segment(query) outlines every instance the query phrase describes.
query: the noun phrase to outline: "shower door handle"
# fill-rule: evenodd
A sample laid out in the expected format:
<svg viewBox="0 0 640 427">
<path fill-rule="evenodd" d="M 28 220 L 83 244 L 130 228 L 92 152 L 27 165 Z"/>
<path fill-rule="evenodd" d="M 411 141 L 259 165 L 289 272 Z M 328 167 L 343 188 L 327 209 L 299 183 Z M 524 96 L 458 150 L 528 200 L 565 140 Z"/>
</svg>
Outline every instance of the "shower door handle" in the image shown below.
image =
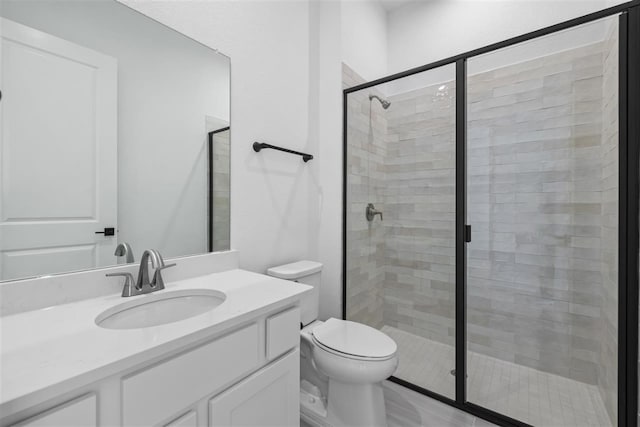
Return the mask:
<svg viewBox="0 0 640 427">
<path fill-rule="evenodd" d="M 464 228 L 464 239 L 465 243 L 467 243 L 471 242 L 471 234 L 472 230 L 471 225 L 465 225 Z"/>
</svg>

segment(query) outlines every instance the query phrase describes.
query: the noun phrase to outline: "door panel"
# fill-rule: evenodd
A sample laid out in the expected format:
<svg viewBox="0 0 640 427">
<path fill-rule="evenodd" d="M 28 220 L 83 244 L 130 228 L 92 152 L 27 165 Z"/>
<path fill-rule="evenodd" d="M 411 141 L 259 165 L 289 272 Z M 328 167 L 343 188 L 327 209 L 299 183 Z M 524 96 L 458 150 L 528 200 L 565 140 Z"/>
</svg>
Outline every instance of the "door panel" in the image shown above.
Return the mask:
<svg viewBox="0 0 640 427">
<path fill-rule="evenodd" d="M 399 366 L 393 376 L 449 398 L 455 398 L 456 276 L 455 244 L 456 184 L 456 65 L 449 64 L 380 85 L 348 93 L 347 104 L 346 237 L 347 295 L 345 311 L 346 319 L 370 325 L 389 335 L 398 345 Z M 361 84 L 363 80 L 345 66 L 344 80 L 348 85 Z M 370 203 L 383 215 L 371 218 L 366 215 Z"/>
<path fill-rule="evenodd" d="M 117 62 L 114 58 L 2 18 L 1 77 L 3 96 L 0 106 L 0 167 L 0 281 L 32 274 L 34 265 L 43 265 L 42 273 L 92 268 L 114 263 L 115 236 L 107 237 L 94 233 L 106 227 L 116 227 L 117 207 Z"/>
<path fill-rule="evenodd" d="M 3 273 L 7 278 L 16 277 L 24 277 L 47 274 L 53 271 L 75 271 L 83 269 L 95 262 L 95 245 L 87 245 L 83 246 L 71 246 L 24 250 L 4 251 L 1 253 L 2 257 Z"/>
</svg>

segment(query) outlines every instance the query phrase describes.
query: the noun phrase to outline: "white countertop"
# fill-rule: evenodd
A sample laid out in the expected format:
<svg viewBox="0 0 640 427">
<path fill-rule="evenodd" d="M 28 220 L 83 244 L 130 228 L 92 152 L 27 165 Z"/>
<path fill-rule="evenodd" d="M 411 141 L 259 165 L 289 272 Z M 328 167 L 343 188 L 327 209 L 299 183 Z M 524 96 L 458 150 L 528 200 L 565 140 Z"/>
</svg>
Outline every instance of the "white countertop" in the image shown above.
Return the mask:
<svg viewBox="0 0 640 427">
<path fill-rule="evenodd" d="M 0 317 L 0 413 L 13 413 L 53 397 L 125 370 L 147 360 L 198 342 L 240 324 L 262 313 L 293 302 L 312 287 L 242 270 L 236 269 L 166 284 L 166 290 L 156 292 L 155 295 L 165 292 L 190 289 L 206 289 L 222 291 L 226 294 L 226 300 L 213 310 L 191 318 L 172 323 L 141 329 L 118 330 L 101 328 L 95 324 L 95 317 L 107 308 L 138 298 L 145 298 L 149 295 L 123 298 L 119 295 L 111 295 Z"/>
</svg>

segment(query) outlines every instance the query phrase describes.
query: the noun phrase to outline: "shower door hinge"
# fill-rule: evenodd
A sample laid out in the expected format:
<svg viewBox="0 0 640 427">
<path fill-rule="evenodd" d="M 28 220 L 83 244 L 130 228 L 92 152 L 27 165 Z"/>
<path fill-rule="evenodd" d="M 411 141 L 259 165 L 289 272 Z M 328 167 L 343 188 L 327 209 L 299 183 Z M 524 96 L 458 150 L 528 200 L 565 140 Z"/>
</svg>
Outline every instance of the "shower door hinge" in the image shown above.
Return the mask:
<svg viewBox="0 0 640 427">
<path fill-rule="evenodd" d="M 467 243 L 471 242 L 471 234 L 472 228 L 471 230 L 471 225 L 465 225 L 464 228 L 464 241 Z"/>
</svg>

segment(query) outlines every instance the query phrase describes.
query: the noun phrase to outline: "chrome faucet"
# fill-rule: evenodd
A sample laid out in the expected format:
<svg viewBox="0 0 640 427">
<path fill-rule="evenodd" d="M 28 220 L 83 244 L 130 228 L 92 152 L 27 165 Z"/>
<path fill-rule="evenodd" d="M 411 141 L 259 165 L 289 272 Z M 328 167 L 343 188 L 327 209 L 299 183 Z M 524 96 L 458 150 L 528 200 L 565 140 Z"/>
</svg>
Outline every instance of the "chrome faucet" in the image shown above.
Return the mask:
<svg viewBox="0 0 640 427">
<path fill-rule="evenodd" d="M 119 243 L 115 250 L 114 255 L 119 257 L 121 256 L 125 256 L 126 258 L 126 263 L 133 263 L 135 262 L 133 252 L 131 246 L 126 242 L 123 242 Z"/>
<path fill-rule="evenodd" d="M 149 288 L 151 284 L 149 277 L 149 259 L 151 259 L 151 265 L 155 268 L 159 265 L 158 252 L 154 249 L 149 249 L 144 251 L 141 258 L 140 263 L 136 285 L 136 288 L 142 292 L 139 293 L 146 293 L 151 292 L 151 290 L 143 291 Z"/>
<path fill-rule="evenodd" d="M 134 279 L 132 274 L 127 272 L 123 272 L 121 273 L 114 273 L 106 274 L 106 277 L 114 277 L 121 276 L 125 277 L 125 281 L 122 292 L 121 297 L 127 297 L 140 294 L 136 292 L 136 288 L 134 284 Z"/>
<path fill-rule="evenodd" d="M 172 267 L 176 265 L 175 263 L 169 264 L 165 264 L 163 259 L 161 255 L 158 251 L 155 251 L 158 260 L 158 264 L 156 267 L 153 278 L 151 282 L 151 287 L 155 290 L 160 290 L 165 288 L 164 281 L 161 273 L 164 269 Z"/>
<path fill-rule="evenodd" d="M 176 264 L 165 265 L 164 261 L 160 253 L 154 249 L 144 250 L 141 258 L 137 281 L 134 286 L 133 276 L 129 273 L 116 273 L 106 274 L 107 277 L 118 276 L 122 276 L 126 277 L 122 295 L 124 297 L 134 296 L 153 292 L 164 289 L 165 285 L 161 273 L 164 269 L 175 266 Z M 152 281 L 149 278 L 149 259 L 155 270 Z"/>
</svg>

